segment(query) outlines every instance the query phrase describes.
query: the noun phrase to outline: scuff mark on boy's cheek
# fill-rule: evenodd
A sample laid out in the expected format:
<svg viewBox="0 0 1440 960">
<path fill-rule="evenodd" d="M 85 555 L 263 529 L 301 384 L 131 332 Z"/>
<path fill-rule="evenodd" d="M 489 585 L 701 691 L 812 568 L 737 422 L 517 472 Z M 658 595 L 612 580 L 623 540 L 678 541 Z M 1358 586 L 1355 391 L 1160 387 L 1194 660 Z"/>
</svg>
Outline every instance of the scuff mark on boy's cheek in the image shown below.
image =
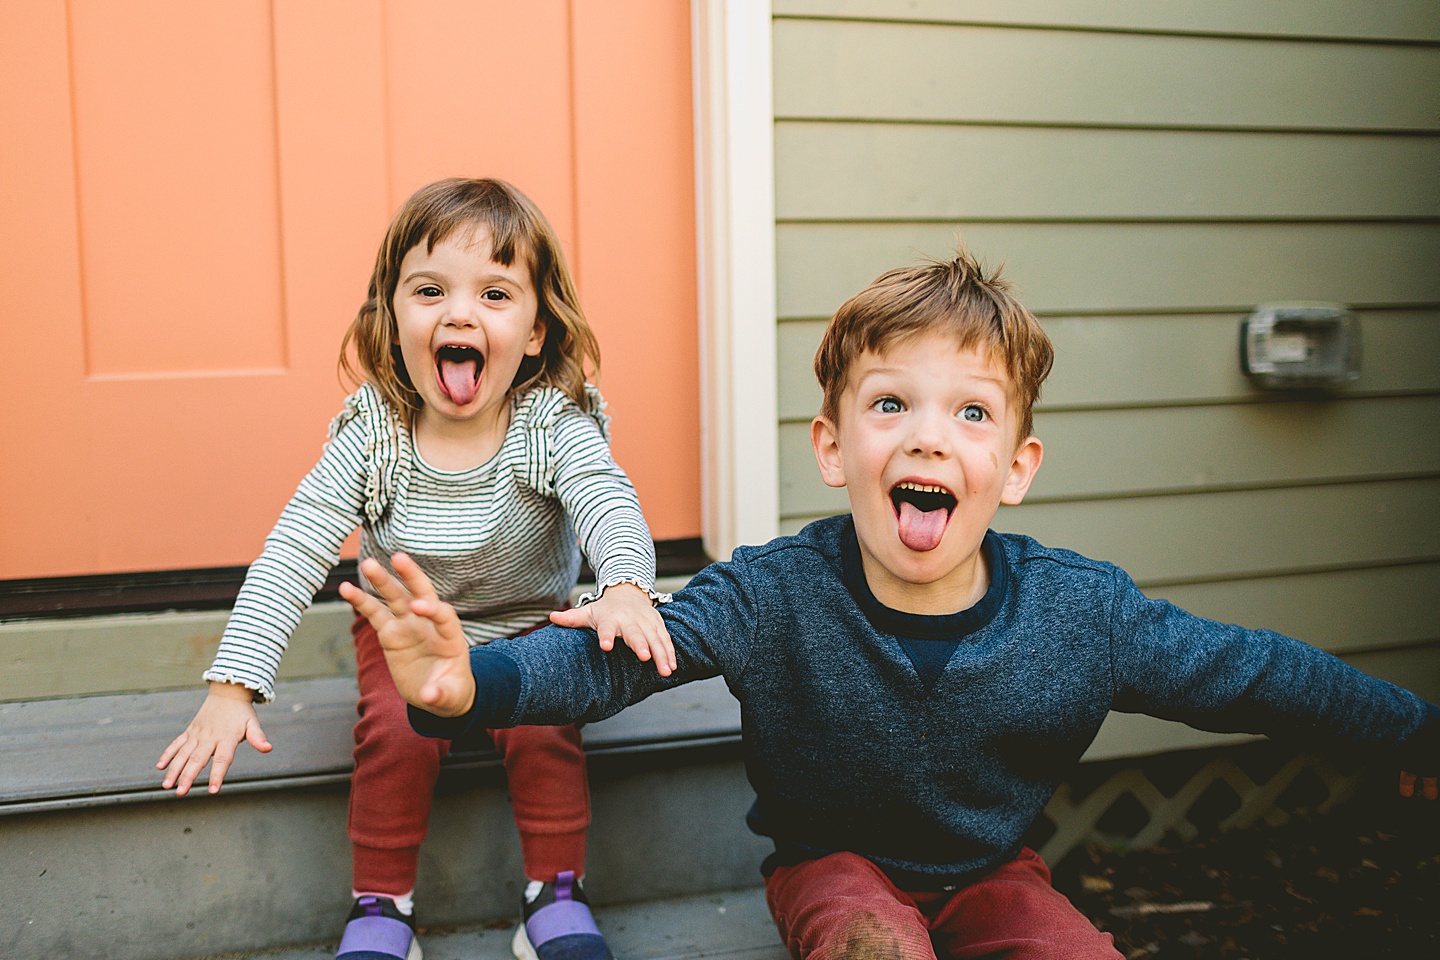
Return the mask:
<svg viewBox="0 0 1440 960">
<path fill-rule="evenodd" d="M 998 468 L 998 457 L 995 452 L 991 451 L 989 454 L 989 456 L 992 466 Z"/>
</svg>

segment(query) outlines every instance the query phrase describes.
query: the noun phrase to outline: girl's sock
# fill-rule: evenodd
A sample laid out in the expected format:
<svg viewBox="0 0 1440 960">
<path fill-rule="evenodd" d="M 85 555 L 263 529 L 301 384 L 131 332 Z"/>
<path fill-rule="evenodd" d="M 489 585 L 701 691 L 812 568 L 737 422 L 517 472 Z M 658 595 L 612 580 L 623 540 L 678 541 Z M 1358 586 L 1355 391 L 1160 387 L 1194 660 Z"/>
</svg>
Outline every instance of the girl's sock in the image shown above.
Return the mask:
<svg viewBox="0 0 1440 960">
<path fill-rule="evenodd" d="M 406 916 L 413 916 L 414 911 L 413 890 L 399 896 L 371 891 L 358 891 L 352 890 L 352 897 L 356 899 L 362 896 L 369 896 L 386 897 L 393 901 L 397 910 Z"/>
</svg>

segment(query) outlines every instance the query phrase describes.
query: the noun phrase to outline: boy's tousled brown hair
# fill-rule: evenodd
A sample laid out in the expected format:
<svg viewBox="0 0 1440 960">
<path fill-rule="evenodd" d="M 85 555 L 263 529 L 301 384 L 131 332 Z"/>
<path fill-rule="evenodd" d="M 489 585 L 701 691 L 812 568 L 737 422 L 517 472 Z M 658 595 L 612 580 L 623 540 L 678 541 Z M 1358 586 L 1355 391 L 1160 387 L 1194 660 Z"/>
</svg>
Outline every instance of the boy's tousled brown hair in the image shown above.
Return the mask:
<svg viewBox="0 0 1440 960">
<path fill-rule="evenodd" d="M 961 244 L 953 260 L 932 260 L 886 272 L 840 307 L 830 322 L 815 357 L 814 369 L 823 391 L 821 416 L 838 423 L 839 404 L 851 365 L 867 350 L 881 353 L 902 342 L 930 333 L 953 334 L 961 349 L 984 348 L 1004 366 L 1011 381 L 1013 397 L 1020 413 L 1020 438 L 1031 435 L 1033 427 L 1032 408 L 1053 362 L 1053 346 L 1034 316 L 1013 296 L 1011 283 L 1001 278 L 999 267 L 989 273 Z"/>
<path fill-rule="evenodd" d="M 341 375 L 353 383 L 367 380 L 412 424 L 423 403 L 401 358 L 393 302 L 403 259 L 412 248 L 423 242 L 428 252 L 446 240 L 483 227 L 489 235 L 492 259 L 508 267 L 519 258 L 527 262 L 538 298 L 537 323 L 545 324 L 545 339 L 538 357 L 524 357 L 509 391 L 514 394 L 538 382 L 559 388 L 583 407 L 585 379 L 598 371 L 600 357 L 597 339 L 586 320 L 557 236 L 539 208 L 516 188 L 502 180 L 451 178 L 420 188 L 403 204 L 390 223 L 377 255 L 366 298 L 342 341 L 340 364 Z"/>
</svg>

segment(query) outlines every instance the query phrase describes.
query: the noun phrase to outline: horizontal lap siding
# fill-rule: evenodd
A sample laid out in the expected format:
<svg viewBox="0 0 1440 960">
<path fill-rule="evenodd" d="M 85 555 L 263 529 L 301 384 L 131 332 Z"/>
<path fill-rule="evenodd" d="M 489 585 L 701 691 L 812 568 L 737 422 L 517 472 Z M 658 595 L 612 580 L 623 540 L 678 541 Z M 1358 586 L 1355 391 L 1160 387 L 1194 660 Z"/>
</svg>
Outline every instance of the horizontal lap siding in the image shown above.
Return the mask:
<svg viewBox="0 0 1440 960">
<path fill-rule="evenodd" d="M 1440 694 L 1435 647 L 1440 641 L 1440 120 L 1440 22 L 1431 3 L 1363 4 L 1124 3 L 1119 0 L 953 4 L 915 0 L 779 0 L 774 4 L 781 523 L 784 532 L 847 507 L 844 494 L 819 482 L 807 430 L 820 401 L 810 365 L 826 320 L 839 304 L 885 269 L 952 250 L 957 235 L 987 263 L 1000 263 L 1056 342 L 1057 362 L 1036 412 L 1047 458 L 1026 504 L 1002 510 L 995 525 L 1122 564 L 1149 592 L 1216 619 L 1278 629 L 1336 651 L 1383 657 L 1434 698 Z M 1332 300 L 1358 309 L 1364 336 L 1363 376 L 1328 400 L 1258 392 L 1238 369 L 1239 322 L 1257 303 Z"/>
<path fill-rule="evenodd" d="M 1436 16 L 1433 0 L 1387 0 L 1383 3 L 1318 3 L 1314 0 L 1170 0 L 1068 0 L 1062 3 L 1049 0 L 893 0 L 771 0 L 776 15 L 1089 29 L 1098 29 L 1360 40 L 1440 41 L 1440 17 Z"/>
</svg>

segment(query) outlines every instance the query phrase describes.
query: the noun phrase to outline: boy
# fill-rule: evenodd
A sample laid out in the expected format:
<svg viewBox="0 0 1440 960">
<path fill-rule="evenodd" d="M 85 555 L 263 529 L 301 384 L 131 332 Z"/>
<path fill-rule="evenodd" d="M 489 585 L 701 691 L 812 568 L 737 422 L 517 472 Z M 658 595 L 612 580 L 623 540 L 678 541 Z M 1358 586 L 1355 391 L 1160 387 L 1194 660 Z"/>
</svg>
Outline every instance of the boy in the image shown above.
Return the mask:
<svg viewBox="0 0 1440 960">
<path fill-rule="evenodd" d="M 405 557 L 394 558 L 403 586 L 371 562 L 364 572 L 387 604 L 349 588 L 344 596 L 376 626 L 417 731 L 447 738 L 468 727 L 600 719 L 662 687 L 720 673 L 741 703 L 747 772 L 757 796 L 747 822 L 776 845 L 765 865 L 767 900 L 785 944 L 795 957 L 1117 957 L 1113 944 L 1051 887 L 1047 867 L 1020 839 L 1092 739 L 1110 709 L 1154 714 L 1213 730 L 1241 730 L 1424 757 L 1440 757 L 1440 709 L 1296 640 L 1207 621 L 1147 597 L 1115 566 L 988 529 L 1000 503 L 1020 503 L 1042 461 L 1042 443 L 1031 434 L 1031 408 L 1053 359 L 1049 340 L 1007 285 L 962 252 L 954 261 L 888 272 L 839 309 L 814 362 L 825 396 L 811 436 L 823 480 L 847 490 L 852 514 L 824 520 L 705 569 L 662 611 L 677 651 L 678 669 L 666 679 L 629 658 L 602 653 L 584 632 L 551 628 L 468 652 L 453 616 Z M 590 627 L 583 607 L 551 618 L 566 626 Z"/>
</svg>

